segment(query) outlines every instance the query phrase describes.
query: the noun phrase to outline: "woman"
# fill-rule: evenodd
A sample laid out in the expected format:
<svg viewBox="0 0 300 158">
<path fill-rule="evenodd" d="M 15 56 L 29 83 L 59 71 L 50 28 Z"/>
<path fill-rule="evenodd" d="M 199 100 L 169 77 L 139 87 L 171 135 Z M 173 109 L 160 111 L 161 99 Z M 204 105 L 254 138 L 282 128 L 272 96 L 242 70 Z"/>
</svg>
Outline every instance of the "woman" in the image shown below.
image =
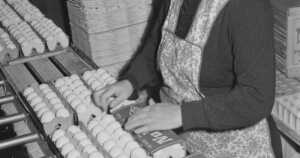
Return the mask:
<svg viewBox="0 0 300 158">
<path fill-rule="evenodd" d="M 146 41 L 142 50 L 133 61 L 125 76 L 117 83 L 108 87 L 104 91 L 95 93 L 95 102 L 104 107 L 108 105 L 112 107 L 131 96 L 134 91 L 144 89 L 158 85 L 162 80 L 163 84 L 160 91 L 161 103 L 146 107 L 129 119 L 125 126 L 127 130 L 132 130 L 138 133 L 156 130 L 176 129 L 182 127 L 183 131 L 182 136 L 186 141 L 190 151 L 199 153 L 208 158 L 266 158 L 281 157 L 281 148 L 279 136 L 270 115 L 274 99 L 275 76 L 274 63 L 271 7 L 269 0 L 164 0 L 155 26 Z M 110 97 L 115 97 L 111 102 Z"/>
</svg>

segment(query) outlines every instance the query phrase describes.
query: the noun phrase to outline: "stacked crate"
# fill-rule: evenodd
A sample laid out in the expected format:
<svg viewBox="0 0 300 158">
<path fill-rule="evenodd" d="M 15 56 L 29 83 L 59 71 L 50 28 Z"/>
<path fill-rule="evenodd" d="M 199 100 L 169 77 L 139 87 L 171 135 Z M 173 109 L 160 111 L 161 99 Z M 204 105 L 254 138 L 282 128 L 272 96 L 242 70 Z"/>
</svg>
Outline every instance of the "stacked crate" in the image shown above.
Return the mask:
<svg viewBox="0 0 300 158">
<path fill-rule="evenodd" d="M 273 8 L 274 22 L 274 39 L 276 55 L 277 68 L 284 72 L 290 77 L 300 77 L 300 0 L 271 0 Z"/>
<path fill-rule="evenodd" d="M 139 44 L 145 28 L 151 8 L 151 0 L 75 0 L 68 0 L 68 8 L 72 32 L 72 36 L 74 44 L 96 62 L 100 66 L 105 68 L 114 67 L 117 71 L 131 58 Z"/>
</svg>

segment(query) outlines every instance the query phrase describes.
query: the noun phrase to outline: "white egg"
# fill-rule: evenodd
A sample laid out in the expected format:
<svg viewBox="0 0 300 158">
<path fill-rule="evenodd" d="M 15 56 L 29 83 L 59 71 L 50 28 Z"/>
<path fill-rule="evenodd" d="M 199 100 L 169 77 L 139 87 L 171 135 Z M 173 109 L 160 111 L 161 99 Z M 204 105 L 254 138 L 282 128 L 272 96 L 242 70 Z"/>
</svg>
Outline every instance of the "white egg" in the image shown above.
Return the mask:
<svg viewBox="0 0 300 158">
<path fill-rule="evenodd" d="M 72 150 L 67 156 L 67 158 L 81 158 L 81 156 L 79 152 L 75 150 Z"/>
<path fill-rule="evenodd" d="M 115 122 L 109 125 L 105 128 L 108 133 L 113 134 L 114 132 L 115 131 L 120 128 L 121 128 L 121 126 L 119 122 Z"/>
<path fill-rule="evenodd" d="M 97 134 L 97 140 L 101 145 L 105 144 L 103 143 L 110 139 L 110 137 L 106 132 L 102 131 L 101 132 Z"/>
<path fill-rule="evenodd" d="M 37 115 L 40 119 L 44 113 L 48 111 L 49 111 L 51 110 L 47 107 L 43 107 L 42 109 L 41 107 L 37 113 Z"/>
<path fill-rule="evenodd" d="M 71 75 L 70 77 L 73 81 L 80 80 L 79 76 L 76 74 Z"/>
<path fill-rule="evenodd" d="M 77 133 L 81 131 L 79 127 L 77 126 L 70 126 L 68 129 L 69 132 L 73 134 Z"/>
<path fill-rule="evenodd" d="M 82 139 L 79 143 L 80 145 L 84 147 L 84 146 L 91 145 L 92 145 L 92 143 L 87 137 L 86 139 Z"/>
<path fill-rule="evenodd" d="M 105 73 L 106 75 L 107 71 L 101 68 L 100 67 L 97 71 L 96 69 L 96 73 L 100 75 L 104 74 Z"/>
<path fill-rule="evenodd" d="M 100 133 L 100 132 L 104 130 L 102 126 L 98 124 L 92 129 L 92 135 L 95 136 Z"/>
<path fill-rule="evenodd" d="M 57 130 L 53 133 L 52 138 L 53 142 L 56 142 L 58 139 L 59 138 L 63 136 L 64 136 L 65 132 L 63 130 L 59 129 Z"/>
<path fill-rule="evenodd" d="M 92 131 L 91 130 L 98 124 L 98 121 L 97 121 L 93 119 L 94 120 L 89 121 L 88 126 L 87 125 L 88 130 Z"/>
<path fill-rule="evenodd" d="M 57 96 L 54 92 L 50 92 L 48 93 L 44 96 L 48 99 L 58 98 L 57 97 Z"/>
<path fill-rule="evenodd" d="M 83 86 L 80 86 L 78 87 L 74 90 L 77 94 L 80 94 L 86 90 L 87 89 Z"/>
<path fill-rule="evenodd" d="M 127 143 L 134 140 L 130 134 L 126 133 L 125 132 L 122 136 L 121 135 L 119 139 L 120 145 L 120 146 L 124 147 Z"/>
<path fill-rule="evenodd" d="M 57 89 L 61 92 L 64 92 L 69 89 L 66 85 L 62 86 Z"/>
<path fill-rule="evenodd" d="M 91 96 L 86 96 L 84 99 L 85 102 L 88 103 L 92 103 L 92 101 Z"/>
<path fill-rule="evenodd" d="M 97 151 L 97 148 L 93 145 L 86 145 L 88 146 L 84 146 L 83 152 L 90 154 Z"/>
<path fill-rule="evenodd" d="M 78 98 L 74 95 L 72 94 L 70 95 L 66 98 L 69 103 L 71 103 L 74 99 Z"/>
<path fill-rule="evenodd" d="M 134 141 L 129 141 L 125 146 L 124 148 L 123 148 L 126 154 L 130 154 L 135 148 L 139 148 L 140 147 L 138 143 Z"/>
<path fill-rule="evenodd" d="M 85 85 L 79 80 L 77 80 L 73 82 L 72 85 L 72 89 L 77 89 L 75 88 Z"/>
<path fill-rule="evenodd" d="M 34 111 L 38 112 L 41 108 L 47 107 L 47 105 L 43 102 L 38 104 L 34 107 Z"/>
<path fill-rule="evenodd" d="M 63 146 L 64 145 L 68 143 L 69 141 L 69 139 L 67 137 L 63 136 L 61 137 L 59 137 L 56 142 L 57 143 L 55 143 L 58 148 L 62 148 Z"/>
<path fill-rule="evenodd" d="M 60 104 L 62 103 L 60 99 L 58 98 L 53 98 L 48 101 L 53 105 Z"/>
<path fill-rule="evenodd" d="M 41 90 L 44 89 L 50 89 L 49 85 L 47 84 L 40 84 L 39 87 Z"/>
<path fill-rule="evenodd" d="M 87 72 L 84 72 L 83 76 L 82 76 L 84 80 L 87 80 L 91 78 L 92 76 L 93 78 L 93 73 L 89 71 L 85 71 Z"/>
<path fill-rule="evenodd" d="M 99 81 L 95 80 L 95 81 L 91 83 L 91 88 L 94 90 L 98 90 L 102 89 L 105 85 L 101 84 Z"/>
<path fill-rule="evenodd" d="M 116 129 L 112 135 L 113 137 L 118 139 L 125 133 L 127 133 L 121 128 L 117 129 Z"/>
<path fill-rule="evenodd" d="M 133 150 L 130 155 L 131 158 L 147 158 L 147 154 L 144 149 L 140 148 L 137 148 Z"/>
<path fill-rule="evenodd" d="M 87 80 L 86 81 L 87 84 L 91 86 L 94 81 L 96 81 L 96 78 L 93 77 Z"/>
<path fill-rule="evenodd" d="M 30 101 L 37 97 L 38 97 L 37 93 L 34 92 L 30 94 L 25 98 L 29 101 Z"/>
<path fill-rule="evenodd" d="M 105 115 L 100 122 L 100 123 L 104 128 L 108 126 L 110 124 L 117 121 L 115 119 L 112 115 Z"/>
<path fill-rule="evenodd" d="M 54 109 L 57 109 L 64 108 L 64 105 L 61 103 L 57 103 L 59 104 L 55 104 L 53 105 Z"/>
<path fill-rule="evenodd" d="M 24 90 L 23 95 L 26 97 L 30 94 L 34 92 L 34 89 L 32 87 L 28 87 Z"/>
<path fill-rule="evenodd" d="M 70 90 L 67 90 L 62 93 L 65 98 L 74 93 Z"/>
<path fill-rule="evenodd" d="M 74 98 L 74 99 L 70 101 L 71 106 L 74 107 L 80 106 L 82 103 L 80 99 L 76 98 Z"/>
<path fill-rule="evenodd" d="M 76 107 L 76 112 L 80 113 L 84 113 L 87 109 L 87 107 L 83 105 L 80 105 Z"/>
<path fill-rule="evenodd" d="M 109 152 L 112 157 L 112 158 L 116 158 L 123 153 L 123 150 L 118 146 L 114 146 Z"/>
<path fill-rule="evenodd" d="M 43 102 L 42 98 L 40 97 L 36 97 L 30 101 L 30 105 L 33 107 L 34 107 L 38 104 Z"/>
<path fill-rule="evenodd" d="M 56 88 L 61 87 L 65 85 L 65 83 L 64 79 L 60 78 L 56 80 L 55 83 L 55 87 L 58 87 Z"/>
<path fill-rule="evenodd" d="M 88 96 L 89 98 L 91 96 L 92 92 L 90 90 L 86 89 L 87 90 L 81 91 L 80 96 L 82 96 L 82 98 L 84 98 Z"/>
<path fill-rule="evenodd" d="M 99 152 L 94 152 L 90 154 L 89 157 L 90 158 L 104 158 L 104 156 Z"/>
<path fill-rule="evenodd" d="M 57 110 L 56 115 L 57 117 L 61 117 L 66 118 L 70 116 L 70 114 L 67 109 L 63 108 L 61 108 Z"/>
<path fill-rule="evenodd" d="M 62 148 L 61 153 L 64 157 L 65 156 L 73 150 L 75 149 L 74 145 L 70 143 L 65 144 Z"/>
<path fill-rule="evenodd" d="M 55 117 L 56 116 L 52 113 L 54 112 L 48 111 L 44 113 L 43 114 L 41 118 L 41 122 L 44 123 L 48 123 L 52 121 Z"/>
<path fill-rule="evenodd" d="M 108 140 L 104 142 L 103 146 L 105 150 L 109 152 L 115 145 L 116 147 L 116 145 L 115 141 L 111 140 Z"/>
<path fill-rule="evenodd" d="M 81 140 L 88 138 L 86 134 L 82 132 L 79 132 L 75 134 L 74 137 L 75 139 L 80 141 Z"/>
<path fill-rule="evenodd" d="M 43 89 L 41 90 L 44 94 L 53 93 L 53 90 L 49 88 L 47 89 Z"/>
</svg>

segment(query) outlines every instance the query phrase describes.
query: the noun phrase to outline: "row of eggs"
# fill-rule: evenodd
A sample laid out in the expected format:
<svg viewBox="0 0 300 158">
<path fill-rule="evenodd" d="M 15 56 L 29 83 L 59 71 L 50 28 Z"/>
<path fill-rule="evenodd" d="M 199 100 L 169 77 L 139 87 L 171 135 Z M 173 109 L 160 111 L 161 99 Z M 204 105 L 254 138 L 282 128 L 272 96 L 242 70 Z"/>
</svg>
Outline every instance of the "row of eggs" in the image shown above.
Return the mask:
<svg viewBox="0 0 300 158">
<path fill-rule="evenodd" d="M 28 87 L 24 90 L 23 94 L 26 98 L 29 104 L 37 114 L 37 115 L 40 119 L 42 123 L 48 123 L 55 119 L 55 117 L 59 117 L 66 118 L 70 116 L 70 114 L 63 104 L 60 99 L 54 91 L 46 84 L 43 84 L 39 86 L 40 92 L 36 91 L 33 87 Z"/>
</svg>

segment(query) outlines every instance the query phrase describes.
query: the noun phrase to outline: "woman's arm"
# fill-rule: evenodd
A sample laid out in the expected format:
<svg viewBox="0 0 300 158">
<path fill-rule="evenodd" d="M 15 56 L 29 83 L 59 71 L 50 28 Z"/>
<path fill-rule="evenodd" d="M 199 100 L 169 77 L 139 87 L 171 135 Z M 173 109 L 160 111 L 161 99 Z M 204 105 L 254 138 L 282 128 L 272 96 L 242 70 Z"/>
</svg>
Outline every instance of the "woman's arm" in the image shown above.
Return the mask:
<svg viewBox="0 0 300 158">
<path fill-rule="evenodd" d="M 275 83 L 274 53 L 273 49 L 272 16 L 271 7 L 268 0 L 232 0 L 230 6 L 229 23 L 231 37 L 233 45 L 234 67 L 234 72 L 236 75 L 236 84 L 232 90 L 225 94 L 209 96 L 200 101 L 188 102 L 182 106 L 182 116 L 183 128 L 186 130 L 196 128 L 201 128 L 215 130 L 224 130 L 242 128 L 252 125 L 269 116 L 273 106 Z"/>
<path fill-rule="evenodd" d="M 140 90 L 140 89 L 145 87 L 146 86 L 153 86 L 160 82 L 160 76 L 156 66 L 156 55 L 157 49 L 159 45 L 161 37 L 161 29 L 168 11 L 169 4 L 169 0 L 163 0 L 165 1 L 160 1 L 160 6 L 157 11 L 158 11 L 158 14 L 154 13 L 153 19 L 154 21 L 154 25 L 152 25 L 151 31 L 147 34 L 148 36 L 145 41 L 141 50 L 132 61 L 128 70 L 125 74 L 125 75 L 120 78 L 122 79 L 128 79 L 131 83 L 133 86 L 135 90 Z"/>
</svg>

